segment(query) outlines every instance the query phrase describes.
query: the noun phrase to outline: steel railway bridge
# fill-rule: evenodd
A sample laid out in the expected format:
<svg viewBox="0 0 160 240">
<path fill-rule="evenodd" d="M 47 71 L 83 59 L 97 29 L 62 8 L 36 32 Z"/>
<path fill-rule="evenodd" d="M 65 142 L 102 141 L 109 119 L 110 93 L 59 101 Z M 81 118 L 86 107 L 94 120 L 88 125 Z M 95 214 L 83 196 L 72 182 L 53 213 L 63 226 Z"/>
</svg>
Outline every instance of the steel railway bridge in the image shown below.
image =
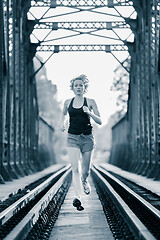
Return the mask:
<svg viewBox="0 0 160 240">
<path fill-rule="evenodd" d="M 13 179 L 27 175 L 32 172 L 37 171 L 36 166 L 38 161 L 39 123 L 53 134 L 55 130 L 39 117 L 35 77 L 38 72 L 53 55 L 63 51 L 102 51 L 113 55 L 117 60 L 129 74 L 129 94 L 127 114 L 112 129 L 113 136 L 110 163 L 132 172 L 145 176 L 149 178 L 160 179 L 160 0 L 154 0 L 84 0 L 1 0 L 0 3 L 0 179 L 1 183 Z M 109 21 L 100 20 L 84 21 L 73 21 L 57 21 L 57 17 L 66 17 L 83 13 L 87 12 L 104 16 L 115 17 L 123 20 Z M 97 37 L 104 40 L 99 44 L 57 44 L 58 40 L 65 40 L 82 35 L 87 35 Z M 33 59 L 34 57 L 38 58 L 37 52 L 49 52 L 48 59 L 43 62 L 39 59 L 40 63 L 39 69 L 34 70 Z M 123 51 L 129 52 L 126 60 L 122 61 L 117 57 L 116 53 Z M 122 38 L 116 31 L 116 29 L 130 32 L 126 38 Z M 47 31 L 46 35 L 41 41 L 36 32 L 36 31 Z M 61 30 L 69 31 L 69 35 L 59 36 L 55 33 Z M 128 8 L 131 12 L 128 17 L 124 17 L 123 12 L 123 8 Z M 40 18 L 36 18 L 35 10 L 43 12 Z M 114 33 L 114 37 L 106 34 L 110 32 Z M 130 61 L 129 67 L 124 63 Z M 63 11 L 56 12 L 57 9 L 63 9 Z M 108 45 L 107 40 L 111 40 Z M 130 41 L 131 36 L 133 40 Z"/>
</svg>

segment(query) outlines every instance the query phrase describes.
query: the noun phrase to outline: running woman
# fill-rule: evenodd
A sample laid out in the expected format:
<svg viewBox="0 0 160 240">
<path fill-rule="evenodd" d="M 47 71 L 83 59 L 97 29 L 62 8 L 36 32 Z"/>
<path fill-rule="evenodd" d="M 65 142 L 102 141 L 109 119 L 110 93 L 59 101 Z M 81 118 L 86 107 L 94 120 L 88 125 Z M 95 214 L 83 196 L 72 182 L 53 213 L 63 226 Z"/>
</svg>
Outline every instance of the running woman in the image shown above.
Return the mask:
<svg viewBox="0 0 160 240">
<path fill-rule="evenodd" d="M 65 124 L 67 112 L 69 115 L 69 125 L 67 139 L 67 143 L 69 160 L 71 164 L 72 168 L 73 183 L 75 192 L 75 197 L 73 201 L 73 206 L 77 208 L 80 211 L 85 209 L 82 205 L 81 194 L 81 183 L 85 194 L 90 194 L 91 190 L 90 185 L 88 181 L 88 177 L 90 172 L 90 166 L 92 150 L 94 149 L 95 145 L 94 137 L 92 131 L 92 126 L 90 120 L 91 117 L 94 121 L 94 122 L 100 125 L 102 124 L 101 118 L 95 100 L 84 97 L 84 95 L 87 91 L 88 87 L 88 80 L 86 75 L 82 74 L 75 78 L 70 81 L 70 87 L 73 91 L 75 95 L 75 98 L 65 100 L 63 110 L 64 119 L 63 124 L 62 131 L 65 131 Z M 82 157 L 81 164 L 82 175 L 80 177 L 79 167 L 80 153 Z"/>
</svg>

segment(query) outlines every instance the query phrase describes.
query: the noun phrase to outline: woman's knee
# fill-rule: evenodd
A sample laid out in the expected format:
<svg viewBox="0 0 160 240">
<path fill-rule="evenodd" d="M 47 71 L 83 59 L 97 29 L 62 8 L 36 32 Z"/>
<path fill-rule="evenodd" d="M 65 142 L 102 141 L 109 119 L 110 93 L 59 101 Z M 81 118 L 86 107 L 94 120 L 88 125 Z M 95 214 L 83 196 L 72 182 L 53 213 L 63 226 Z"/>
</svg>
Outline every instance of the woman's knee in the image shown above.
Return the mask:
<svg viewBox="0 0 160 240">
<path fill-rule="evenodd" d="M 90 170 L 90 166 L 88 165 L 82 165 L 82 172 L 88 174 L 89 174 Z"/>
</svg>

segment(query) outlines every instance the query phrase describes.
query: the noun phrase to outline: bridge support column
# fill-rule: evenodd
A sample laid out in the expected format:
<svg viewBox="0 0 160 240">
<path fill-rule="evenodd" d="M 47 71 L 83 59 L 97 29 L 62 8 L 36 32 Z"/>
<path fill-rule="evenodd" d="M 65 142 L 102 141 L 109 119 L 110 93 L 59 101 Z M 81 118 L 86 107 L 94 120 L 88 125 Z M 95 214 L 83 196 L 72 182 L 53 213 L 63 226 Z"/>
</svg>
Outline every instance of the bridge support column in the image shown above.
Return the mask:
<svg viewBox="0 0 160 240">
<path fill-rule="evenodd" d="M 3 30 L 4 32 L 3 23 L 3 3 L 4 2 L 0 1 L 0 23 L 1 21 L 0 28 L 0 90 L 1 88 L 0 93 L 0 183 L 4 183 L 4 180 L 2 176 L 3 171 L 2 166 L 3 168 L 3 96 L 2 92 L 4 79 L 4 45 Z"/>
</svg>

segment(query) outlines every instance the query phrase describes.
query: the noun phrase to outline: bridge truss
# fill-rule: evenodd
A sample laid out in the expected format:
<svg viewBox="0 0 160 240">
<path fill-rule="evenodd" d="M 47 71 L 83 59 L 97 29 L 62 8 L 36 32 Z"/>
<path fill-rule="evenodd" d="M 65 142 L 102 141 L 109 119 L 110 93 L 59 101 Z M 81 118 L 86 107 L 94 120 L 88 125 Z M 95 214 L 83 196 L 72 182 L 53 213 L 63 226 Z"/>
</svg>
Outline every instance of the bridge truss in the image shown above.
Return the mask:
<svg viewBox="0 0 160 240">
<path fill-rule="evenodd" d="M 75 51 L 103 51 L 114 56 L 130 75 L 128 110 L 128 128 L 130 133 L 128 139 L 129 145 L 126 149 L 131 149 L 126 153 L 130 160 L 127 169 L 151 177 L 158 177 L 160 170 L 160 85 L 159 77 L 160 67 L 159 47 L 160 9 L 160 4 L 159 0 L 135 0 L 131 1 L 127 0 L 58 0 L 1 0 L 0 5 L 0 45 L 0 155 L 1 181 L 10 179 L 27 174 L 31 171 L 34 171 L 32 162 L 37 161 L 38 141 L 38 106 L 37 101 L 35 75 L 54 54 L 62 51 L 66 52 Z M 130 59 L 131 64 L 129 69 L 125 65 L 125 60 L 121 61 L 116 54 L 121 51 L 128 53 L 126 60 Z M 50 52 L 49 56 L 43 63 L 39 56 L 43 52 Z M 33 61 L 34 56 L 38 59 L 40 63 L 39 69 L 34 70 Z M 84 44 L 79 40 L 87 36 L 90 40 Z M 122 9 L 128 9 L 130 15 L 126 15 Z M 96 20 L 88 18 L 92 15 L 96 16 Z M 84 19 L 83 13 L 87 13 L 87 19 Z M 77 20 L 76 16 L 80 16 L 80 20 Z M 119 31 L 123 31 L 122 35 Z"/>
<path fill-rule="evenodd" d="M 127 44 L 127 40 L 132 36 L 132 40 L 134 38 L 130 26 L 127 22 L 130 22 L 130 18 L 135 12 L 132 1 L 104 1 L 99 1 L 31 1 L 31 7 L 29 11 L 30 23 L 30 28 L 32 32 L 31 37 L 33 41 L 37 40 L 38 47 L 37 45 L 36 51 L 50 51 L 53 53 L 51 55 L 60 51 L 101 51 L 110 52 L 123 66 L 125 68 L 123 64 L 113 52 L 114 51 L 127 51 L 129 47 L 124 47 L 124 44 Z M 116 7 L 121 7 L 123 6 L 130 7 L 130 14 L 129 18 L 124 21 L 124 18 L 120 13 Z M 92 39 L 93 42 L 86 45 L 80 44 L 76 44 L 78 37 L 86 36 L 90 37 L 94 37 Z M 90 21 L 74 21 L 80 16 L 86 12 L 93 15 L 90 19 Z M 116 29 L 123 29 L 123 31 L 128 30 L 128 36 L 122 39 L 116 31 Z M 36 7 L 40 7 L 44 9 L 43 13 L 38 18 L 36 15 Z M 72 38 L 75 45 L 71 44 L 64 45 L 64 43 L 57 44 L 63 40 L 66 42 Z M 40 35 L 40 30 L 44 31 L 44 29 L 50 31 L 46 31 L 46 35 L 41 40 L 38 35 Z M 102 14 L 102 19 L 112 18 L 119 19 L 114 21 L 100 21 Z M 69 18 L 70 16 L 71 21 L 56 21 L 56 19 L 64 18 Z M 105 8 L 109 9 L 114 8 L 114 12 L 106 12 Z M 94 46 L 93 44 L 95 41 L 95 36 L 99 43 Z M 99 20 L 94 22 L 95 15 L 97 15 Z M 131 24 L 134 29 L 135 23 L 131 20 Z M 104 42 L 106 46 L 102 48 L 101 43 Z M 112 41 L 114 43 L 107 44 L 108 40 Z M 63 11 L 56 11 L 56 9 L 61 9 L 62 7 Z M 44 65 L 41 61 L 41 67 Z M 59 36 L 56 31 L 60 33 Z M 56 41 L 56 47 L 54 46 Z M 59 30 L 64 30 L 63 32 Z M 130 56 L 128 54 L 127 58 Z M 127 72 L 129 70 L 126 68 Z M 54 52 L 55 47 L 56 51 Z"/>
</svg>

